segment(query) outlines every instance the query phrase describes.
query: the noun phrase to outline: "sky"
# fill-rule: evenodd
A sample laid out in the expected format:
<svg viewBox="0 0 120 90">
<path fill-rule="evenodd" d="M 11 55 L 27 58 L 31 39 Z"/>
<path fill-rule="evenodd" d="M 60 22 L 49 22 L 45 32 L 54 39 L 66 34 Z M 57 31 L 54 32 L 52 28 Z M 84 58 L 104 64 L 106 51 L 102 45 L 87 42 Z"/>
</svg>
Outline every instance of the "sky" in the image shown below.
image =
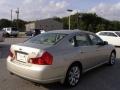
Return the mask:
<svg viewBox="0 0 120 90">
<path fill-rule="evenodd" d="M 99 16 L 100 16 L 109 20 L 119 20 L 120 22 L 120 0 L 0 0 L 0 18 L 5 18 L 10 19 L 11 13 L 11 8 L 13 11 L 13 18 L 16 19 L 16 11 L 18 7 L 20 11 L 20 13 L 19 18 L 24 20 L 31 21 L 41 19 L 49 18 L 57 16 L 58 17 L 62 17 L 73 14 L 77 12 L 84 12 L 88 13 L 90 12 L 95 13 Z M 66 9 L 72 9 L 73 11 L 71 13 L 66 11 L 68 10 Z"/>
</svg>

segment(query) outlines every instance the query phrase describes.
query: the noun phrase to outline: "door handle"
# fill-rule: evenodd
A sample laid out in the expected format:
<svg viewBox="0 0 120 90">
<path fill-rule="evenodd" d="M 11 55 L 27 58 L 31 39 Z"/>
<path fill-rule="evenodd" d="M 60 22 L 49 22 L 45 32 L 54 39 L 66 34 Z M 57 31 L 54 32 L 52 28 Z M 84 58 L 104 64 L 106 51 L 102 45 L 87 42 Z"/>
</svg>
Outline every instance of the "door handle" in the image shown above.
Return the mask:
<svg viewBox="0 0 120 90">
<path fill-rule="evenodd" d="M 80 53 L 87 53 L 84 51 L 80 51 Z"/>
<path fill-rule="evenodd" d="M 99 51 L 101 50 L 97 50 L 95 51 Z"/>
</svg>

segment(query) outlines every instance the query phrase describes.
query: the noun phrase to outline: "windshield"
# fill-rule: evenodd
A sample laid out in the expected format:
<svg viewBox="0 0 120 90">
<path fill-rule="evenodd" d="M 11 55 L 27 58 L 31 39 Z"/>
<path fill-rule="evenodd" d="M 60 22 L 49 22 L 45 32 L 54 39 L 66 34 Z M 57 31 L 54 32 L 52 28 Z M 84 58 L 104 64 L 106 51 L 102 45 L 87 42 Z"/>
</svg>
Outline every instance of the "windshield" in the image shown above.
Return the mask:
<svg viewBox="0 0 120 90">
<path fill-rule="evenodd" d="M 120 32 L 115 32 L 119 37 L 120 37 Z"/>
<path fill-rule="evenodd" d="M 55 44 L 66 36 L 66 34 L 56 33 L 42 33 L 44 34 L 40 34 L 28 40 L 27 42 L 32 43 L 39 44 L 50 45 L 54 45 Z"/>
<path fill-rule="evenodd" d="M 12 28 L 12 31 L 17 31 L 17 28 Z"/>
</svg>

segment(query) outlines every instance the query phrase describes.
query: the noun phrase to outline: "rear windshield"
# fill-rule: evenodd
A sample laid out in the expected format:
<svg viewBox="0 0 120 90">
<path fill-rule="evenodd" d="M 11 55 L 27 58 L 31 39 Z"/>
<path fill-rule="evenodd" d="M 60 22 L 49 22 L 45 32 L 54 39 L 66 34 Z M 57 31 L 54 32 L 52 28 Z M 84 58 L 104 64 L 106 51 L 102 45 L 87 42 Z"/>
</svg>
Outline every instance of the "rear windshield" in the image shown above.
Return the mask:
<svg viewBox="0 0 120 90">
<path fill-rule="evenodd" d="M 38 35 L 28 40 L 27 42 L 32 43 L 39 44 L 50 45 L 54 45 L 55 44 L 65 37 L 67 34 L 55 33 L 45 33 Z"/>
</svg>

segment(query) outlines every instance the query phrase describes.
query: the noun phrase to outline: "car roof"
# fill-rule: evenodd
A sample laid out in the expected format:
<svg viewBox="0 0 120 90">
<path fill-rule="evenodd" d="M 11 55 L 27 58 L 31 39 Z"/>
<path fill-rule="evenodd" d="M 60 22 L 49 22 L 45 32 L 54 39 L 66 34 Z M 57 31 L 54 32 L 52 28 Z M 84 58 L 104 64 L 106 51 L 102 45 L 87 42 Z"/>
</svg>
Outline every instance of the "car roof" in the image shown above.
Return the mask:
<svg viewBox="0 0 120 90">
<path fill-rule="evenodd" d="M 120 31 L 99 31 L 102 32 L 120 32 Z"/>
<path fill-rule="evenodd" d="M 48 31 L 48 33 L 59 33 L 66 34 L 79 33 L 79 32 L 84 33 L 93 33 L 91 32 L 86 31 L 82 30 L 76 29 L 74 30 L 58 30 Z"/>
</svg>

